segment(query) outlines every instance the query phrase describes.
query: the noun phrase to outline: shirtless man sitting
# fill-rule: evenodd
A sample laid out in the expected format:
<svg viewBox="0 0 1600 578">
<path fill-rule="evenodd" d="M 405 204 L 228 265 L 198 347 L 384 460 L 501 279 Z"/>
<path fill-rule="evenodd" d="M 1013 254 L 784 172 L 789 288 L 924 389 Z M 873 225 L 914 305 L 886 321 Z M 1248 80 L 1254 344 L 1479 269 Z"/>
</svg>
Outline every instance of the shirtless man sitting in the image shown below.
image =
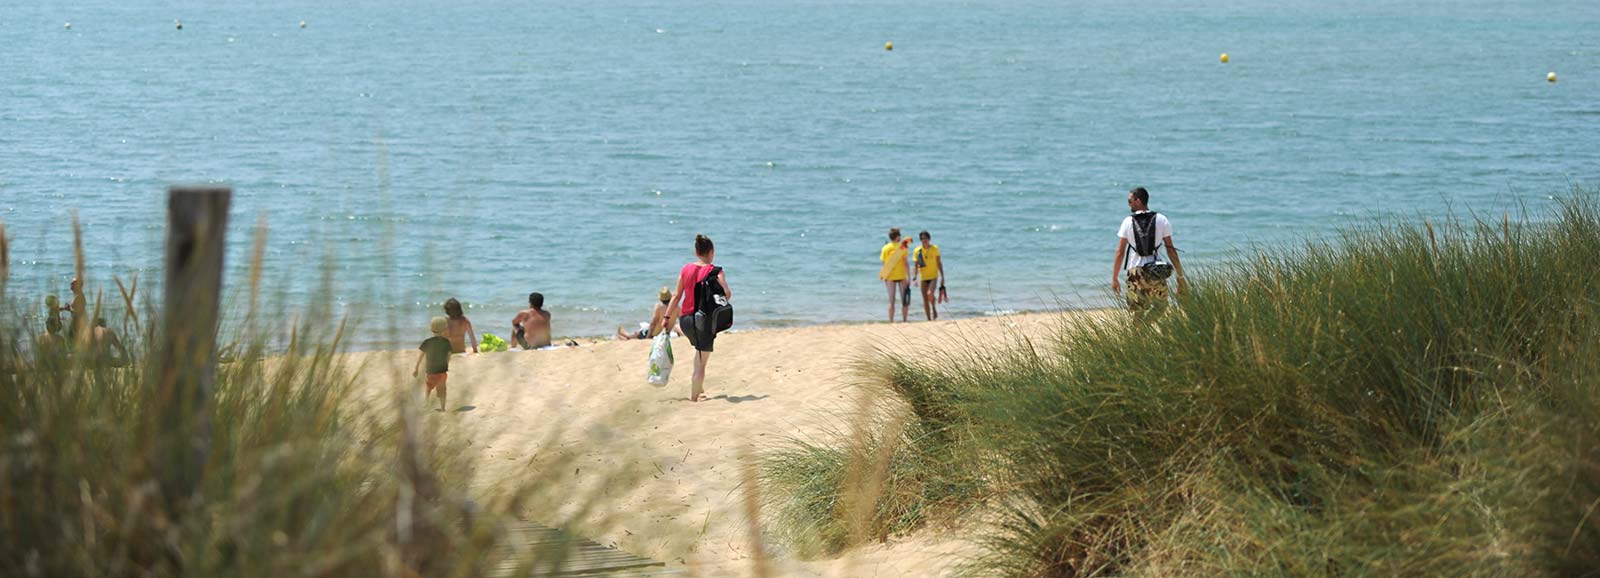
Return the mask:
<svg viewBox="0 0 1600 578">
<path fill-rule="evenodd" d="M 122 367 L 128 363 L 128 352 L 114 331 L 108 327 L 104 318 L 97 318 L 92 332 L 91 343 L 93 352 L 97 359 L 113 367 Z"/>
<path fill-rule="evenodd" d="M 542 294 L 536 292 L 529 295 L 529 302 L 530 308 L 519 312 L 512 322 L 512 329 L 513 341 L 525 350 L 530 350 L 551 345 L 551 332 L 550 327 L 551 313 L 542 309 L 543 299 Z"/>
</svg>

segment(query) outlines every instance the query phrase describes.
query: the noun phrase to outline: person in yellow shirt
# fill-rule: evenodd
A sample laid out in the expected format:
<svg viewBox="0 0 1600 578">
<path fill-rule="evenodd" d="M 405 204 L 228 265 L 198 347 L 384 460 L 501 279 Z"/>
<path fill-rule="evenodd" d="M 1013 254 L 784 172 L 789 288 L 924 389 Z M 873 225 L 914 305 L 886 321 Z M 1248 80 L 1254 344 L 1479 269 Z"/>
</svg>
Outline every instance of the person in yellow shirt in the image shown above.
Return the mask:
<svg viewBox="0 0 1600 578">
<path fill-rule="evenodd" d="M 913 283 L 920 277 L 920 287 L 925 315 L 929 321 L 938 320 L 937 303 L 948 301 L 945 290 L 943 263 L 939 247 L 931 243 L 931 234 L 924 230 L 919 233 L 920 245 L 913 251 L 913 260 L 916 265 L 913 275 Z M 936 298 L 934 288 L 936 283 L 938 294 Z"/>
<path fill-rule="evenodd" d="M 907 321 L 910 297 L 909 292 L 908 272 L 909 268 L 908 262 L 910 239 L 901 240 L 901 232 L 899 228 L 889 228 L 889 242 L 884 245 L 880 253 L 881 266 L 879 278 L 885 282 L 889 299 L 889 322 L 893 323 L 897 297 L 903 304 L 901 314 L 903 323 Z"/>
</svg>

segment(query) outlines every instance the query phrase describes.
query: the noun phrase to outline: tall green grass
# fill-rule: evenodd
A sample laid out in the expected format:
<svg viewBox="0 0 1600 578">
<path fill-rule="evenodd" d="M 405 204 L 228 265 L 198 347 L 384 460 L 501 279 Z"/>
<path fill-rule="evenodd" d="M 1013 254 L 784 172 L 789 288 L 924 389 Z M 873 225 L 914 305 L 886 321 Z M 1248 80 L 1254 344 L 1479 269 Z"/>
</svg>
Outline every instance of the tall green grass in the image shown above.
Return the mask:
<svg viewBox="0 0 1600 578">
<path fill-rule="evenodd" d="M 1196 278 L 1178 305 L 1148 324 L 1124 315 L 1064 327 L 1053 344 L 1026 344 L 954 361 L 887 361 L 876 375 L 916 430 L 949 432 L 930 450 L 966 457 L 964 467 L 919 470 L 917 482 L 981 479 L 998 498 L 977 531 L 985 553 L 966 564 L 970 574 L 1013 576 L 1185 575 L 1316 576 L 1600 576 L 1600 306 L 1600 212 L 1595 195 L 1578 190 L 1549 212 L 1518 219 L 1398 220 L 1350 230 L 1335 240 L 1268 252 Z M 814 534 L 828 525 L 801 526 L 780 518 L 790 534 Z M 863 469 L 862 464 L 837 460 L 810 468 Z"/>
<path fill-rule="evenodd" d="M 249 280 L 248 302 L 225 327 L 213 394 L 208 400 L 210 419 L 207 459 L 193 495 L 164 495 L 160 481 L 171 466 L 156 449 L 175 441 L 154 388 L 155 335 L 146 328 L 161 313 L 151 305 L 137 311 L 132 293 L 118 305 L 94 304 L 96 315 L 113 318 L 112 327 L 125 327 L 130 356 L 113 364 L 79 350 L 39 348 L 38 297 L 8 294 L 5 287 L 6 241 L 0 228 L 0 576 L 279 577 L 544 575 L 565 565 L 573 554 L 558 544 L 532 551 L 509 530 L 509 522 L 556 494 L 571 498 L 570 516 L 585 516 L 603 505 L 601 496 L 575 496 L 563 488 L 572 460 L 555 456 L 486 490 L 475 482 L 473 454 L 449 417 L 420 408 L 417 383 L 385 368 L 347 364 L 341 342 L 346 326 L 333 322 L 328 300 L 299 305 L 301 322 L 284 335 L 255 330 L 257 317 L 289 319 L 287 311 L 258 312 L 259 258 Z M 393 387 L 358 392 L 358 383 L 388 381 Z M 538 522 L 555 525 L 575 519 L 550 512 Z"/>
</svg>

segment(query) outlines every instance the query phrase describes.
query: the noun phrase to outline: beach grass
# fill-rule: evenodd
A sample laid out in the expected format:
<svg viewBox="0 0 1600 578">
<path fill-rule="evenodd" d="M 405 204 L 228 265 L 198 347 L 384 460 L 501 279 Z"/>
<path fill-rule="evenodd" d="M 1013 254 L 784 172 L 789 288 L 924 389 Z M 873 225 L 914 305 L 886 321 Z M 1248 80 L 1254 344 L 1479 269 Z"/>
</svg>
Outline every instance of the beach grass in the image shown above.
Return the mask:
<svg viewBox="0 0 1600 578">
<path fill-rule="evenodd" d="M 767 454 L 767 481 L 791 498 L 768 509 L 782 533 L 841 548 L 916 528 L 965 499 L 984 513 L 970 518 L 982 552 L 964 563 L 966 573 L 989 576 L 1346 576 L 1350 575 L 1581 576 L 1600 568 L 1600 300 L 1600 200 L 1580 189 L 1538 214 L 1429 220 L 1396 219 L 1348 229 L 1335 239 L 1262 252 L 1193 277 L 1178 306 L 1147 322 L 1124 315 L 1062 327 L 1052 342 L 1020 342 L 952 359 L 878 359 L 866 375 L 894 411 L 886 419 L 858 420 L 834 438 L 793 443 Z M 900 431 L 893 454 L 958 456 L 958 466 L 908 467 L 910 474 L 878 466 L 870 447 Z M 869 536 L 844 532 L 839 526 L 860 518 L 880 521 Z M 870 500 L 836 498 L 875 485 Z M 951 495 L 924 490 L 941 486 L 969 488 Z"/>
<path fill-rule="evenodd" d="M 516 519 L 532 514 L 550 526 L 605 517 L 594 513 L 604 496 L 562 494 L 565 511 L 551 505 L 573 458 L 556 451 L 506 478 L 479 483 L 470 443 L 449 426 L 448 416 L 422 406 L 417 382 L 402 375 L 376 375 L 395 386 L 378 392 L 357 390 L 358 377 L 370 382 L 381 369 L 346 363 L 343 337 L 353 330 L 332 314 L 331 299 L 268 311 L 259 303 L 260 251 L 249 275 L 247 298 L 231 304 L 219 343 L 220 358 L 199 436 L 186 436 L 170 426 L 171 403 L 157 394 L 157 332 L 150 324 L 161 312 L 137 294 L 137 285 L 116 281 L 123 295 L 113 301 L 96 299 L 94 311 L 122 329 L 128 355 L 96 356 L 84 346 L 40 346 L 39 298 L 5 293 L 6 242 L 0 240 L 0 544 L 0 576 L 365 576 L 532 576 L 562 568 L 573 555 L 566 544 L 528 545 L 507 532 Z M 175 465 L 160 450 L 187 444 L 206 457 L 189 491 L 172 492 Z M 256 319 L 302 319 L 279 334 L 258 329 Z M 632 473 L 609 472 L 624 485 Z"/>
</svg>

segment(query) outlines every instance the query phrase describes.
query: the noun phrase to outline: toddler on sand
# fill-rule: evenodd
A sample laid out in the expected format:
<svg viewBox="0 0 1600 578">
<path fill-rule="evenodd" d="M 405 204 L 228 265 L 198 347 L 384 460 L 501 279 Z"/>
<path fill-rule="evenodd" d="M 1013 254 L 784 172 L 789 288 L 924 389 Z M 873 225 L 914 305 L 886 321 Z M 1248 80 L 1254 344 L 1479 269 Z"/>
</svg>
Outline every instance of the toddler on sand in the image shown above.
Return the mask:
<svg viewBox="0 0 1600 578">
<path fill-rule="evenodd" d="M 417 377 L 419 369 L 426 361 L 425 402 L 437 388 L 439 398 L 439 411 L 446 411 L 447 375 L 451 351 L 451 343 L 444 335 L 448 328 L 448 320 L 443 317 L 433 317 L 430 323 L 430 330 L 433 335 L 422 342 L 419 347 L 420 353 L 413 370 L 413 378 Z"/>
</svg>

